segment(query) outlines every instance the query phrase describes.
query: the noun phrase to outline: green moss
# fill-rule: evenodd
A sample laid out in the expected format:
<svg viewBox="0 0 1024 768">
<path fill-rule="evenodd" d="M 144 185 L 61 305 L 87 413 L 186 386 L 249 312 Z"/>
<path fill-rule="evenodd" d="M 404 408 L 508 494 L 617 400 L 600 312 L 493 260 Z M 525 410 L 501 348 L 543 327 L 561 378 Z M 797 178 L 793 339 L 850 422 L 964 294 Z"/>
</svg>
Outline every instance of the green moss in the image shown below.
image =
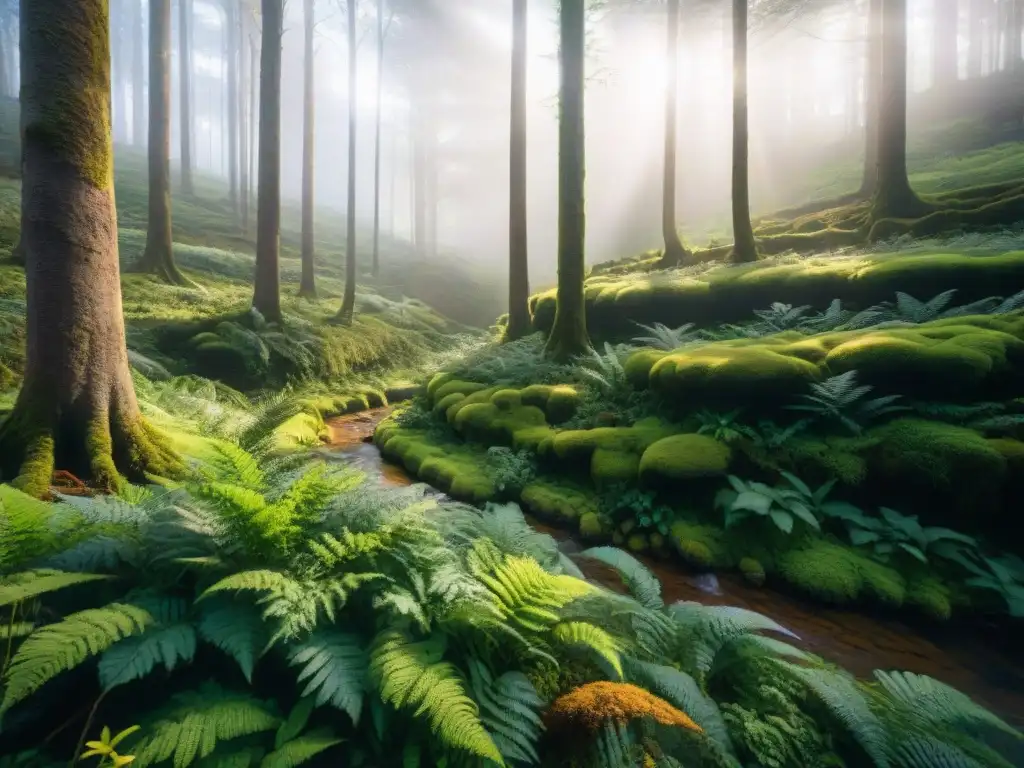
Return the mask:
<svg viewBox="0 0 1024 768">
<path fill-rule="evenodd" d="M 544 412 L 533 406 L 512 405 L 502 409 L 492 402 L 470 403 L 464 401 L 454 407 L 458 409 L 450 423 L 461 434 L 468 439 L 490 445 L 506 445 L 520 448 L 535 445 L 548 428 L 545 419 Z M 521 440 L 516 439 L 520 432 L 525 432 Z"/>
<path fill-rule="evenodd" d="M 794 438 L 787 443 L 784 452 L 798 476 L 827 479 L 833 477 L 846 485 L 859 485 L 867 476 L 867 462 L 862 453 L 877 441 L 867 438 L 830 437 L 821 439 L 805 438 Z M 773 451 L 772 455 L 777 455 L 780 451 Z"/>
<path fill-rule="evenodd" d="M 575 388 L 565 385 L 560 385 L 553 388 L 545 408 L 550 423 L 559 424 L 571 418 L 575 413 L 579 403 L 579 394 Z"/>
<path fill-rule="evenodd" d="M 948 620 L 952 614 L 952 607 L 950 590 L 937 579 L 929 577 L 912 580 L 907 586 L 906 597 L 906 604 L 915 608 L 931 618 L 943 621 Z"/>
<path fill-rule="evenodd" d="M 442 386 L 455 378 L 451 373 L 442 372 L 436 374 L 430 378 L 426 388 L 426 392 L 428 399 L 432 402 L 436 401 L 437 397 L 437 390 Z"/>
<path fill-rule="evenodd" d="M 738 566 L 740 571 L 746 581 L 754 586 L 763 586 L 766 576 L 764 567 L 757 559 L 749 557 L 745 557 L 740 560 Z"/>
<path fill-rule="evenodd" d="M 731 458 L 731 451 L 727 446 L 710 437 L 696 434 L 682 434 L 664 438 L 654 443 L 644 451 L 639 466 L 639 478 L 644 484 L 657 485 L 674 484 L 697 478 L 721 475 L 727 471 Z"/>
<path fill-rule="evenodd" d="M 670 530 L 670 538 L 674 547 L 682 559 L 693 567 L 703 569 L 732 566 L 732 562 L 725 536 L 725 531 L 716 526 L 677 521 Z"/>
<path fill-rule="evenodd" d="M 600 539 L 605 533 L 603 524 L 599 515 L 594 512 L 587 512 L 579 516 L 579 532 L 582 537 L 590 539 Z"/>
<path fill-rule="evenodd" d="M 598 515 L 598 500 L 593 491 L 582 486 L 567 481 L 542 479 L 534 481 L 525 487 L 521 495 L 521 501 L 528 510 L 540 516 L 566 521 L 574 521 L 588 514 Z"/>
<path fill-rule="evenodd" d="M 445 414 L 450 407 L 463 400 L 466 398 L 466 394 L 459 392 L 453 392 L 435 401 L 433 408 L 434 413 Z"/>
<path fill-rule="evenodd" d="M 640 457 L 637 453 L 599 448 L 594 451 L 591 457 L 590 471 L 592 480 L 599 488 L 619 484 L 636 484 L 640 462 Z"/>
<path fill-rule="evenodd" d="M 628 549 L 635 553 L 642 553 L 646 552 L 649 546 L 649 541 L 647 536 L 642 533 L 634 533 L 628 537 L 626 544 Z"/>
<path fill-rule="evenodd" d="M 561 459 L 583 461 L 589 460 L 594 452 L 599 448 L 608 451 L 628 452 L 640 455 L 649 446 L 658 440 L 671 434 L 673 429 L 656 419 L 644 419 L 629 427 L 604 427 L 587 430 L 569 430 L 558 433 L 554 438 L 552 448 L 555 455 Z"/>
<path fill-rule="evenodd" d="M 519 390 L 509 389 L 504 389 L 496 392 L 491 396 L 491 402 L 497 407 L 502 410 L 506 410 L 523 405 Z"/>
<path fill-rule="evenodd" d="M 897 572 L 850 548 L 824 540 L 818 539 L 796 548 L 781 553 L 777 556 L 776 565 L 779 574 L 789 583 L 801 591 L 829 603 L 840 605 L 871 599 L 890 606 L 900 606 L 904 597 L 903 580 Z"/>
<path fill-rule="evenodd" d="M 440 400 L 452 393 L 459 393 L 467 395 L 487 389 L 486 385 L 474 382 L 470 382 L 452 379 L 444 382 L 432 391 L 428 385 L 428 392 L 432 392 L 431 397 L 436 401 Z"/>
</svg>

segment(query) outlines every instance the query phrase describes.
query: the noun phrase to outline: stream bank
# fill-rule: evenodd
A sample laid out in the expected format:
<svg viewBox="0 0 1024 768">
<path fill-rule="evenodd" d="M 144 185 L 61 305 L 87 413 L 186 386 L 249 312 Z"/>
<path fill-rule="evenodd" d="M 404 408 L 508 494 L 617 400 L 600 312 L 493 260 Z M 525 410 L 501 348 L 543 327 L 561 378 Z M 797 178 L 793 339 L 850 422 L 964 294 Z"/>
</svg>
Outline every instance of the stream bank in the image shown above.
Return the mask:
<svg viewBox="0 0 1024 768">
<path fill-rule="evenodd" d="M 666 603 L 684 600 L 710 605 L 730 605 L 749 609 L 771 617 L 800 636 L 802 647 L 864 678 L 875 669 L 908 671 L 931 676 L 955 687 L 1017 727 L 1024 727 L 1024 658 L 999 641 L 1006 628 L 996 624 L 949 622 L 945 624 L 913 625 L 903 620 L 832 608 L 764 587 L 753 587 L 735 575 L 690 574 L 678 564 L 641 556 L 640 560 L 659 578 Z M 417 483 L 404 469 L 386 462 L 371 439 L 376 425 L 389 414 L 391 408 L 379 408 L 330 419 L 327 424 L 332 439 L 323 450 L 340 457 L 387 488 Z M 585 548 L 570 533 L 527 516 L 532 527 L 553 537 L 567 555 Z M 577 563 L 588 577 L 610 588 L 622 590 L 615 573 L 601 564 L 581 559 Z"/>
</svg>

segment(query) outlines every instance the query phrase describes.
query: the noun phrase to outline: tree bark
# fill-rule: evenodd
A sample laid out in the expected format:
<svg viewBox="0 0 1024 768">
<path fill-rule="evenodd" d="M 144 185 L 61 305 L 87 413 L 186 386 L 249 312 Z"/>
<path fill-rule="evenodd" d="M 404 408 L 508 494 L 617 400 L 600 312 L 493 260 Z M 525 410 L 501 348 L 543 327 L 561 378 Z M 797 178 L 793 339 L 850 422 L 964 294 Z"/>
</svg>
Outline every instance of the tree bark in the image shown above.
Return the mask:
<svg viewBox="0 0 1024 768">
<path fill-rule="evenodd" d="M 560 19 L 560 49 L 559 192 L 557 302 L 554 322 L 545 347 L 546 354 L 556 360 L 566 361 L 591 349 L 586 323 L 586 310 L 584 296 L 585 264 L 585 118 L 584 108 L 585 70 L 585 0 L 561 0 Z"/>
<path fill-rule="evenodd" d="M 878 143 L 878 176 L 872 207 L 873 218 L 877 220 L 887 218 L 912 218 L 923 214 L 927 207 L 910 188 L 906 160 L 907 114 L 907 0 L 884 0 L 884 12 L 882 20 L 882 80 Z"/>
<path fill-rule="evenodd" d="M 347 13 L 349 67 L 348 76 L 348 96 L 349 102 L 348 139 L 346 253 L 345 285 L 342 304 L 336 319 L 343 325 L 350 325 L 353 320 L 355 305 L 356 270 L 356 162 L 357 100 L 357 63 L 356 0 L 347 0 Z"/>
<path fill-rule="evenodd" d="M 945 88 L 959 79 L 958 29 L 959 19 L 959 2 L 950 2 L 936 2 L 933 11 L 933 22 L 934 26 L 932 52 L 933 56 L 932 67 L 932 88 Z"/>
<path fill-rule="evenodd" d="M 145 141 L 145 95 L 144 88 L 145 66 L 143 27 L 143 14 L 140 0 L 128 0 L 131 7 L 132 21 L 132 89 L 133 115 L 132 128 L 133 142 L 134 146 L 143 146 Z"/>
<path fill-rule="evenodd" d="M 314 220 L 315 129 L 314 124 L 315 113 L 314 80 L 315 66 L 313 42 L 314 38 L 314 0 L 304 0 L 304 114 L 302 176 L 301 277 L 299 295 L 308 298 L 316 298 L 315 273 Z"/>
<path fill-rule="evenodd" d="M 666 82 L 664 128 L 662 220 L 662 232 L 665 249 L 661 262 L 664 266 L 677 266 L 687 258 L 687 252 L 682 244 L 678 233 L 676 215 L 677 141 L 680 0 L 668 0 L 667 7 L 666 42 Z"/>
<path fill-rule="evenodd" d="M 149 116 L 148 161 L 149 186 L 147 242 L 142 258 L 132 267 L 132 271 L 154 274 L 169 284 L 186 285 L 190 282 L 179 271 L 173 259 L 171 204 L 170 193 L 170 99 L 171 0 L 148 0 L 150 9 L 149 22 L 150 43 L 149 70 Z"/>
<path fill-rule="evenodd" d="M 252 186 L 256 180 L 257 131 L 258 127 L 257 110 L 258 100 L 257 83 L 261 76 L 259 65 L 259 57 L 255 38 L 250 38 L 250 66 L 249 137 L 249 187 L 246 192 L 251 202 L 254 198 Z M 246 233 L 249 233 L 249 223 L 247 219 L 244 223 Z"/>
<path fill-rule="evenodd" d="M 874 194 L 877 185 L 878 173 L 878 148 L 882 79 L 882 34 L 883 0 L 869 0 L 866 51 L 865 86 L 865 153 L 863 177 L 859 197 L 868 198 Z"/>
<path fill-rule="evenodd" d="M 260 79 L 259 169 L 255 284 L 253 306 L 269 322 L 281 321 L 279 259 L 280 218 L 280 140 L 282 35 L 283 31 L 283 0 L 262 0 L 262 43 Z"/>
<path fill-rule="evenodd" d="M 183 469 L 161 434 L 143 420 L 137 404 L 127 358 L 119 279 L 110 118 L 110 50 L 107 0 L 51 0 L 47 3 L 27 2 L 21 6 L 22 135 L 23 139 L 22 227 L 27 253 L 27 331 L 25 379 L 14 409 L 0 429 L 0 476 L 37 497 L 47 494 L 55 465 L 91 479 L 96 486 L 115 489 L 123 483 L 123 474 L 139 480 L 148 472 L 170 477 Z"/>
<path fill-rule="evenodd" d="M 732 154 L 732 217 L 734 237 L 732 260 L 738 263 L 754 262 L 757 257 L 756 245 L 750 220 L 749 187 L 749 142 L 747 76 L 747 0 L 733 0 L 733 131 Z"/>
<path fill-rule="evenodd" d="M 513 0 L 513 33 L 511 79 L 510 166 L 509 275 L 509 314 L 504 339 L 510 341 L 521 338 L 531 332 L 531 319 L 528 305 L 529 295 L 527 203 L 527 100 L 528 0 Z"/>
<path fill-rule="evenodd" d="M 239 77 L 238 100 L 236 106 L 238 113 L 239 161 L 239 196 L 243 233 L 248 231 L 250 200 L 249 191 L 250 184 L 249 175 L 249 131 L 246 100 L 249 87 L 247 82 L 253 75 L 250 69 L 246 43 L 246 31 L 245 12 L 241 7 L 236 15 L 237 25 L 236 33 L 237 51 L 239 62 Z"/>
<path fill-rule="evenodd" d="M 373 240 L 372 263 L 372 274 L 375 279 L 379 276 L 380 268 L 380 214 L 381 192 L 381 157 L 382 153 L 381 140 L 384 51 L 384 0 L 378 0 L 377 7 L 377 69 L 375 127 L 374 186 Z"/>
<path fill-rule="evenodd" d="M 179 85 L 180 113 L 181 189 L 183 194 L 190 196 L 194 194 L 192 171 L 193 162 L 192 158 L 191 67 L 190 34 L 192 0 L 178 0 L 179 8 Z"/>
<path fill-rule="evenodd" d="M 240 11 L 237 0 L 226 0 L 225 5 L 227 60 L 227 120 L 229 192 L 229 202 L 237 224 L 239 211 L 239 181 L 238 136 L 239 125 L 238 114 L 238 96 L 239 92 L 238 73 L 239 46 L 238 33 L 238 18 Z"/>
</svg>

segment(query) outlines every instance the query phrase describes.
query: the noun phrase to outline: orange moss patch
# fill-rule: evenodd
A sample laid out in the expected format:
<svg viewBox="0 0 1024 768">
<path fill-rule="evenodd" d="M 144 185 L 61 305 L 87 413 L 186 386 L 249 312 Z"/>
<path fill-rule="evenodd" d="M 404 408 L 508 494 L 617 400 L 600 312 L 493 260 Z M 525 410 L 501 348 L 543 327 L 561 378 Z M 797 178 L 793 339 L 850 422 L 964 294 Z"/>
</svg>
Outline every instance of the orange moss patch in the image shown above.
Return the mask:
<svg viewBox="0 0 1024 768">
<path fill-rule="evenodd" d="M 662 725 L 680 727 L 697 732 L 703 731 L 686 713 L 674 707 L 666 701 L 635 685 L 605 681 L 600 681 L 583 685 L 558 698 L 548 710 L 547 717 L 552 728 L 563 727 L 580 727 L 595 731 L 610 720 L 625 723 L 638 718 L 649 718 Z"/>
</svg>

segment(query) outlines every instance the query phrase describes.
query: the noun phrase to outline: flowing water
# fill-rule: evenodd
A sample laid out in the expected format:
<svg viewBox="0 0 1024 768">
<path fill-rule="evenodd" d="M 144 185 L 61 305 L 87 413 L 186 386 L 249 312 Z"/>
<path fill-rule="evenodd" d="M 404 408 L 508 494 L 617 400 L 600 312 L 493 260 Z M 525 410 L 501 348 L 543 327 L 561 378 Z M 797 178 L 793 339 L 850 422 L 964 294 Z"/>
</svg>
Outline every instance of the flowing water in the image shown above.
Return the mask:
<svg viewBox="0 0 1024 768">
<path fill-rule="evenodd" d="M 800 636 L 804 648 L 861 676 L 869 676 L 874 669 L 903 670 L 931 676 L 956 687 L 1018 727 L 1024 727 L 1024 654 L 1019 643 L 1007 642 L 1007 629 L 997 624 L 957 623 L 916 627 L 897 619 L 835 609 L 766 588 L 753 587 L 733 575 L 693 574 L 670 562 L 641 558 L 660 580 L 666 602 L 686 600 L 712 605 L 733 605 L 766 614 Z M 381 485 L 396 487 L 416 482 L 401 468 L 385 462 L 371 440 L 375 426 L 390 410 L 383 408 L 330 419 L 331 442 L 325 449 L 375 478 Z M 614 588 L 622 588 L 611 569 L 581 558 L 578 563 L 588 577 Z M 568 532 L 528 518 L 533 527 L 554 537 L 568 555 L 581 549 Z"/>
</svg>

